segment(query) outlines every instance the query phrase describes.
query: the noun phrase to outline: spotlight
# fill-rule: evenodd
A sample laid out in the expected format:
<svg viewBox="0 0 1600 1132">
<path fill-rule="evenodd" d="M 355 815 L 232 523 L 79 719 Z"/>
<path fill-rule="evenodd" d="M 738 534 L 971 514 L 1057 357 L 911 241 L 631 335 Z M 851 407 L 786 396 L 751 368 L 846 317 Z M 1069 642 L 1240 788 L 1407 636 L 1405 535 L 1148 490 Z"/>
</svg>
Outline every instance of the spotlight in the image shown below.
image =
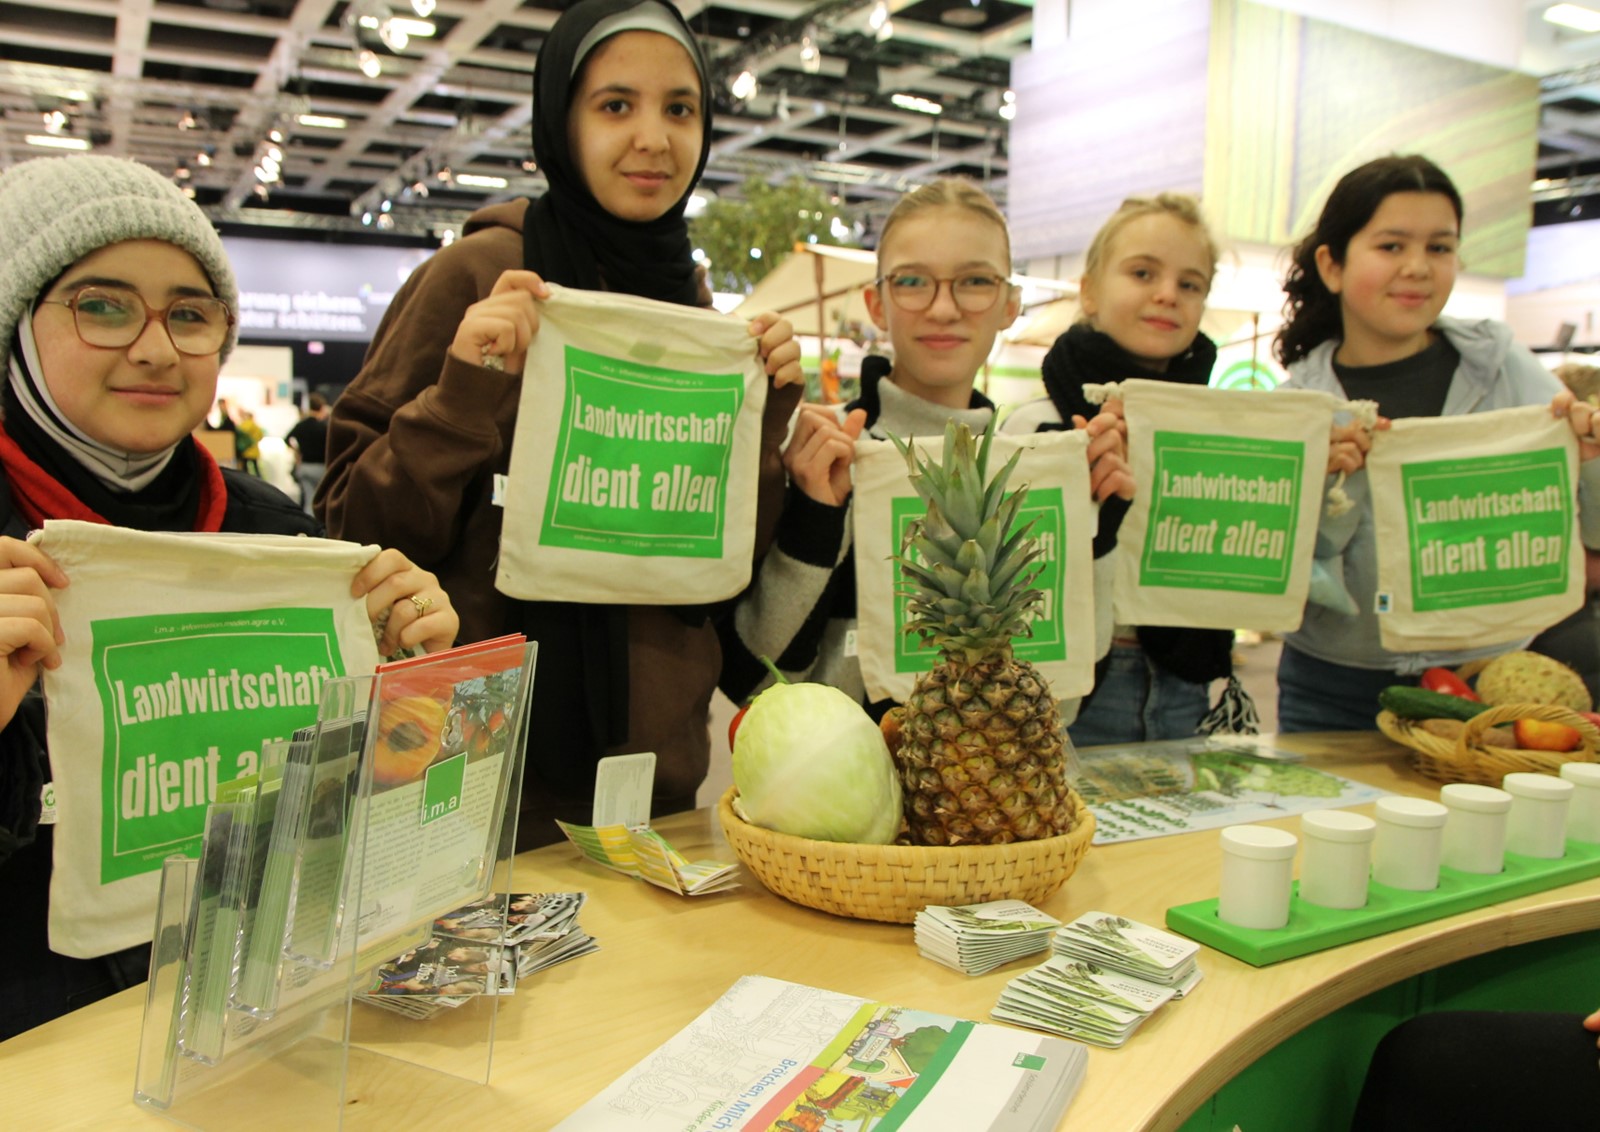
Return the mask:
<svg viewBox="0 0 1600 1132">
<path fill-rule="evenodd" d="M 801 40 L 800 60 L 803 71 L 809 74 L 817 74 L 821 68 L 821 54 L 811 35 L 807 33 Z"/>
<path fill-rule="evenodd" d="M 411 0 L 411 7 L 418 17 L 426 18 L 432 14 L 436 7 L 436 0 Z"/>
<path fill-rule="evenodd" d="M 745 68 L 730 84 L 730 92 L 736 98 L 742 101 L 747 101 L 755 95 L 758 87 L 758 81 L 753 71 Z"/>
<path fill-rule="evenodd" d="M 358 54 L 358 66 L 362 73 L 370 79 L 377 79 L 382 74 L 382 64 L 375 52 L 370 49 L 361 49 Z"/>
<path fill-rule="evenodd" d="M 381 22 L 378 30 L 379 38 L 391 51 L 398 53 L 404 50 L 409 42 L 408 32 L 393 19 L 388 19 Z"/>
</svg>

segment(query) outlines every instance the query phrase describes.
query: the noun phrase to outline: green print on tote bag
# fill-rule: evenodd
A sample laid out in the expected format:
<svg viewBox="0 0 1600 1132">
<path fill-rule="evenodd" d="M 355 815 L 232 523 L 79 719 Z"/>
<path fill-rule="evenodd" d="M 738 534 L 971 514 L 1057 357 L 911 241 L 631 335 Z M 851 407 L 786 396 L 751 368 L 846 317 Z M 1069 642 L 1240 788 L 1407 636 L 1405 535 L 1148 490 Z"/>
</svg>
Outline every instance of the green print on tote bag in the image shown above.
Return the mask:
<svg viewBox="0 0 1600 1132">
<path fill-rule="evenodd" d="M 1018 461 L 1007 487 L 1013 491 L 1026 487 L 1027 495 L 1019 512 L 1017 530 L 1029 522 L 1045 553 L 1044 568 L 1034 584 L 1046 594 L 1031 625 L 1032 635 L 1013 640 L 1014 653 L 1035 665 L 1058 699 L 1082 695 L 1093 686 L 1096 613 L 1091 543 L 1098 519 L 1089 488 L 1086 432 L 1076 430 L 994 436 L 989 465 L 992 473 L 1015 455 Z M 932 668 L 935 654 L 917 636 L 904 633 L 907 599 L 901 592 L 901 572 L 892 558 L 901 552 L 905 531 L 927 508 L 908 483 L 906 458 L 891 442 L 866 438 L 856 441 L 851 525 L 854 549 L 857 620 L 856 649 L 869 698 L 904 700 L 911 692 L 917 675 Z M 920 437 L 910 441 L 921 451 L 939 454 L 940 438 Z"/>
<path fill-rule="evenodd" d="M 527 353 L 507 471 L 498 501 L 503 508 L 495 586 L 504 595 L 525 600 L 604 604 L 691 605 L 723 601 L 744 591 L 752 575 L 768 377 L 745 323 L 716 312 L 606 292 L 588 292 L 551 285 L 551 296 L 540 304 L 540 328 Z"/>
<path fill-rule="evenodd" d="M 1568 587 L 1573 514 L 1568 452 L 1559 448 L 1524 453 L 1410 463 L 1400 469 L 1408 525 L 1413 608 L 1421 612 L 1509 602 L 1563 593 Z"/>
<path fill-rule="evenodd" d="M 1480 656 L 1536 634 L 1582 606 L 1586 591 L 1585 564 L 1577 524 L 1578 442 L 1565 419 L 1554 417 L 1545 403 L 1445 417 L 1398 419 L 1374 436 L 1366 463 L 1377 563 L 1376 590 L 1371 594 L 1382 646 L 1394 652 L 1472 648 Z"/>
<path fill-rule="evenodd" d="M 744 399 L 744 375 L 691 373 L 614 358 L 568 346 L 566 352 L 565 376 L 567 392 L 552 467 L 540 541 L 545 545 L 646 557 L 662 556 L 721 558 L 727 521 L 727 488 L 735 422 Z"/>
<path fill-rule="evenodd" d="M 1304 445 L 1298 442 L 1160 430 L 1153 434 L 1154 470 L 1149 525 L 1140 562 L 1140 585 L 1219 590 L 1241 593 L 1282 595 L 1286 591 L 1291 571 L 1305 457 Z"/>
<path fill-rule="evenodd" d="M 1032 521 L 1031 535 L 1039 540 L 1043 555 L 1043 568 L 1033 583 L 1045 596 L 1031 621 L 1032 636 L 1017 636 L 1012 649 L 1016 657 L 1036 665 L 1067 660 L 1067 641 L 1060 614 L 1063 608 L 1064 576 L 1061 564 L 1066 542 L 1064 499 L 1060 488 L 1030 489 L 1023 507 L 1019 511 L 1015 529 L 1020 530 Z M 930 671 L 938 659 L 937 649 L 923 643 L 917 634 L 904 632 L 909 597 L 897 589 L 894 601 L 895 672 L 912 674 Z M 895 545 L 904 546 L 910 524 L 927 513 L 927 505 L 916 495 L 894 499 L 891 505 Z M 898 566 L 889 562 L 888 567 L 898 573 Z"/>
<path fill-rule="evenodd" d="M 91 623 L 93 670 L 103 718 L 101 884 L 155 871 L 171 854 L 197 855 L 207 806 L 215 798 L 218 784 L 257 773 L 262 741 L 289 737 L 295 729 L 315 722 L 321 687 L 327 679 L 344 674 L 332 613 L 329 609 L 275 608 L 228 614 L 171 614 L 96 620 Z"/>
</svg>

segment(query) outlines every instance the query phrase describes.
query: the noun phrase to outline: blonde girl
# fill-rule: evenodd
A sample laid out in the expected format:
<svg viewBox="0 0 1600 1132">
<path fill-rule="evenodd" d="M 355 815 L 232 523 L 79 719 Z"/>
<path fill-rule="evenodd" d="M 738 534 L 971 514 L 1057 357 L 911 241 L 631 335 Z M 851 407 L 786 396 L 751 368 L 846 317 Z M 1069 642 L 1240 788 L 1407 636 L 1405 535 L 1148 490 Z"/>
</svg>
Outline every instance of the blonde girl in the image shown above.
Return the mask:
<svg viewBox="0 0 1600 1132">
<path fill-rule="evenodd" d="M 1177 192 L 1127 199 L 1097 232 L 1087 252 L 1080 287 L 1081 318 L 1055 342 L 1042 365 L 1047 397 L 1018 408 L 1005 423 L 1010 432 L 1077 426 L 1098 410 L 1084 398 L 1083 386 L 1134 377 L 1198 385 L 1208 384 L 1216 356 L 1216 345 L 1198 330 L 1219 255 L 1196 198 Z M 1210 681 L 1230 677 L 1228 714 L 1239 717 L 1253 710 L 1231 674 L 1231 631 L 1118 625 L 1110 629 L 1110 648 L 1097 666 L 1095 689 L 1081 703 L 1068 732 L 1078 745 L 1151 741 L 1192 736 L 1208 714 Z M 1096 588 L 1110 588 L 1110 557 L 1127 504 L 1113 501 L 1102 509 L 1096 548 Z"/>
<path fill-rule="evenodd" d="M 1014 321 L 1020 309 L 1020 292 L 1010 281 L 1012 267 L 1009 235 L 1004 216 L 991 198 L 971 182 L 945 178 L 906 193 L 887 217 L 877 250 L 879 277 L 864 297 L 870 316 L 891 342 L 893 359 L 874 356 L 863 360 L 861 395 L 842 410 L 818 405 L 802 405 L 783 458 L 791 481 L 775 546 L 762 563 L 755 581 L 723 625 L 724 664 L 722 689 L 738 702 L 769 678 L 757 657 L 770 656 L 790 678 L 826 682 L 864 701 L 865 689 L 854 650 L 846 646 L 855 629 L 854 571 L 849 535 L 850 467 L 855 439 L 864 432 L 876 437 L 942 434 L 949 419 L 962 420 L 978 432 L 989 424 L 996 408 L 974 383 L 1000 332 Z M 1090 450 L 1092 484 L 1098 498 L 1131 490 L 1117 418 L 1108 412 L 1086 423 L 1094 437 Z"/>
</svg>

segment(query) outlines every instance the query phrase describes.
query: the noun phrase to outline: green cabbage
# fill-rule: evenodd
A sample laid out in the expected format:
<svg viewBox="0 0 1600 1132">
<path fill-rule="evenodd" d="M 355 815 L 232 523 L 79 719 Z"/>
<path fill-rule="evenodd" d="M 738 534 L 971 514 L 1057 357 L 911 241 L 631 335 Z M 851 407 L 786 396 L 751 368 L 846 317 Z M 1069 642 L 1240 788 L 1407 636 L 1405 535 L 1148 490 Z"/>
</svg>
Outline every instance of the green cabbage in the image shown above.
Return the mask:
<svg viewBox="0 0 1600 1132">
<path fill-rule="evenodd" d="M 744 816 L 755 825 L 792 835 L 827 841 L 884 844 L 894 841 L 901 823 L 901 785 L 881 730 L 852 698 L 834 687 L 815 683 L 775 684 L 755 698 L 736 730 L 733 749 L 733 776 Z"/>
</svg>

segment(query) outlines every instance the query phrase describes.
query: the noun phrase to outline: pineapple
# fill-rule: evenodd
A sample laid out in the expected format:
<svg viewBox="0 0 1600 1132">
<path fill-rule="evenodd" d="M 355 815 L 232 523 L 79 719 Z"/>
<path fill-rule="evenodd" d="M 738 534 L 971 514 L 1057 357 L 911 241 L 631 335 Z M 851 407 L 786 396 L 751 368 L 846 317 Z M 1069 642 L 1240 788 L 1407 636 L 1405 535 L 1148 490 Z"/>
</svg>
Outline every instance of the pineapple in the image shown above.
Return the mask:
<svg viewBox="0 0 1600 1132">
<path fill-rule="evenodd" d="M 1015 455 L 987 485 L 985 480 L 993 423 L 978 444 L 965 424 L 947 425 L 942 466 L 896 441 L 907 457 L 911 481 L 927 505 L 927 515 L 913 524 L 899 561 L 909 603 L 906 629 L 940 650 L 941 659 L 932 670 L 919 676 L 905 705 L 897 709 L 899 732 L 895 755 L 903 783 L 906 815 L 912 843 L 935 845 L 991 844 L 1051 837 L 1069 832 L 1078 816 L 1067 782 L 1067 744 L 1054 695 L 1032 665 L 1013 656 L 1012 638 L 1029 632 L 1027 616 L 1044 596 L 1030 585 L 1042 567 L 1041 552 L 1027 530 L 1012 531 L 1026 488 L 1005 496 L 1005 485 L 1017 462 Z"/>
</svg>

